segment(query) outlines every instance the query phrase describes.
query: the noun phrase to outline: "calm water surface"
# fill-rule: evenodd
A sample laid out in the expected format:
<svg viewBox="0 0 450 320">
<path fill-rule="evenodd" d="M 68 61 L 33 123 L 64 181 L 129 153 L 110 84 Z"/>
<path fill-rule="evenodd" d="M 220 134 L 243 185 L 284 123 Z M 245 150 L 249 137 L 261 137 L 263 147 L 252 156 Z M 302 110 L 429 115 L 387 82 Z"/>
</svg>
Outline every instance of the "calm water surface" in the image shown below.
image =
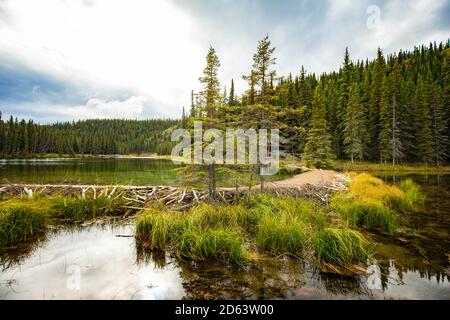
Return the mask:
<svg viewBox="0 0 450 320">
<path fill-rule="evenodd" d="M 136 158 L 59 158 L 57 159 L 16 159 L 0 160 L 0 182 L 51 184 L 51 183 L 98 184 L 118 184 L 141 185 L 173 185 L 178 183 L 178 174 L 176 170 L 177 166 L 171 161 L 155 159 Z"/>
<path fill-rule="evenodd" d="M 200 263 L 181 261 L 167 254 L 147 250 L 136 246 L 133 236 L 134 229 L 133 225 L 100 224 L 50 231 L 40 239 L 15 249 L 1 252 L 0 299 L 141 299 L 218 298 L 255 299 L 263 298 L 292 299 L 450 299 L 450 175 L 406 175 L 398 176 L 388 175 L 381 178 L 397 184 L 404 178 L 411 178 L 421 185 L 427 197 L 424 208 L 405 215 L 405 223 L 409 229 L 396 238 L 386 235 L 372 235 L 379 244 L 378 253 L 367 269 L 371 274 L 346 277 L 322 273 L 309 264 L 293 259 L 270 259 L 242 266 L 224 265 L 220 263 Z"/>
</svg>

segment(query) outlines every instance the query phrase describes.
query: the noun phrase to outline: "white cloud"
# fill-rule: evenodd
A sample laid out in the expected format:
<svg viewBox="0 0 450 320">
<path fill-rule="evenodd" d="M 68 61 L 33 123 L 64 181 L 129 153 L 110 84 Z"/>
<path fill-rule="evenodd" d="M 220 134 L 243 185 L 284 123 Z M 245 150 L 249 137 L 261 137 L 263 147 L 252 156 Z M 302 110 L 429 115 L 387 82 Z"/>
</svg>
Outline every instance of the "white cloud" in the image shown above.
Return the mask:
<svg viewBox="0 0 450 320">
<path fill-rule="evenodd" d="M 179 116 L 183 105 L 188 107 L 191 89 L 200 90 L 198 79 L 204 67 L 206 51 L 210 44 L 214 46 L 221 60 L 220 76 L 223 85 L 229 86 L 229 81 L 234 78 L 238 93 L 246 89 L 246 84 L 240 77 L 249 72 L 258 40 L 268 32 L 276 48 L 278 74 L 298 73 L 301 64 L 309 71 L 318 73 L 334 70 L 340 66 L 345 47 L 349 46 L 352 59 L 374 57 L 379 44 L 387 54 L 432 40 L 445 41 L 450 33 L 450 25 L 436 27 L 438 15 L 449 0 L 387 1 L 381 8 L 382 30 L 368 30 L 366 23 L 368 16 L 366 10 L 369 5 L 378 1 L 357 1 L 343 0 L 320 3 L 304 2 L 271 3 L 252 1 L 198 2 L 158 0 L 145 1 L 133 0 L 43 0 L 39 1 L 19 0 L 0 0 L 0 59 L 13 60 L 35 71 L 70 81 L 82 92 L 87 104 L 73 107 L 64 105 L 46 107 L 44 111 L 67 117 L 113 116 L 132 117 L 165 116 Z M 46 89 L 36 87 L 35 94 Z M 278 16 L 271 12 L 275 5 Z M 19 110 L 24 113 L 25 104 Z M 134 107 L 130 106 L 130 98 Z"/>
<path fill-rule="evenodd" d="M 47 73 L 80 84 L 89 86 L 94 93 L 110 92 L 127 89 L 152 101 L 165 99 L 166 105 L 155 105 L 154 108 L 160 108 L 159 113 L 170 113 L 178 115 L 181 105 L 189 101 L 189 86 L 201 73 L 204 52 L 190 40 L 196 29 L 191 18 L 165 0 L 145 1 L 128 1 L 106 0 L 93 2 L 87 7 L 83 1 L 44 0 L 40 1 L 15 0 L 0 2 L 9 18 L 9 24 L 0 25 L 0 57 L 16 60 L 39 72 Z"/>
<path fill-rule="evenodd" d="M 89 99 L 85 105 L 76 106 L 54 107 L 49 107 L 48 112 L 57 118 L 58 116 L 67 119 L 89 119 L 112 118 L 122 118 L 131 119 L 140 118 L 142 115 L 146 101 L 145 97 L 139 96 L 133 96 L 123 101 L 117 100 L 109 101 L 97 98 Z"/>
</svg>

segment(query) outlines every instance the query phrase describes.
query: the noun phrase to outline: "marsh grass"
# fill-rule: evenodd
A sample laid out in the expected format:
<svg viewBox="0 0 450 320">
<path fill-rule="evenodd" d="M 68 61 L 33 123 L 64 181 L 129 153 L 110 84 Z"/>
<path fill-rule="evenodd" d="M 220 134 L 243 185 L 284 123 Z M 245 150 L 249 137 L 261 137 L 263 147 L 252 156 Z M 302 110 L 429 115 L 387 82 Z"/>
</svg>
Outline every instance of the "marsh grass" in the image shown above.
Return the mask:
<svg viewBox="0 0 450 320">
<path fill-rule="evenodd" d="M 183 232 L 176 246 L 177 252 L 182 256 L 197 260 L 202 260 L 211 259 L 237 263 L 239 263 L 246 259 L 246 251 L 241 240 L 240 235 L 236 229 L 227 228 L 205 229 L 198 229 L 194 227 L 190 227 Z"/>
<path fill-rule="evenodd" d="M 399 187 L 405 194 L 405 199 L 407 203 L 407 206 L 411 208 L 415 206 L 419 205 L 423 203 L 425 198 L 423 194 L 421 192 L 419 187 L 410 179 L 406 179 L 405 181 L 402 181 Z"/>
<path fill-rule="evenodd" d="M 380 201 L 369 198 L 357 197 L 344 193 L 336 193 L 331 200 L 331 208 L 339 213 L 345 223 L 346 226 L 351 227 L 355 226 L 364 227 L 368 229 L 374 229 L 381 228 L 390 233 L 394 232 L 397 226 L 398 218 L 395 212 Z"/>
<path fill-rule="evenodd" d="M 165 249 L 167 245 L 173 241 L 179 240 L 181 235 L 187 227 L 188 221 L 183 214 L 176 212 L 161 211 L 160 209 L 150 208 L 145 210 L 142 214 L 137 217 L 135 234 L 137 239 L 145 242 L 153 248 L 161 249 Z"/>
<path fill-rule="evenodd" d="M 27 200 L 18 202 L 16 198 L 0 203 L 0 248 L 8 246 L 22 241 L 26 241 L 37 233 L 43 230 L 48 221 L 48 210 L 47 203 L 42 201 L 36 202 Z"/>
<path fill-rule="evenodd" d="M 62 221 L 79 221 L 90 218 L 95 218 L 99 216 L 114 215 L 121 212 L 120 207 L 122 203 L 122 199 L 96 198 L 98 199 L 89 198 L 65 197 L 61 195 L 48 196 L 36 195 L 31 199 L 23 197 L 14 197 L 0 203 L 0 248 L 23 241 L 25 241 L 38 232 L 42 231 L 50 224 L 56 224 Z"/>
<path fill-rule="evenodd" d="M 369 241 L 358 231 L 345 228 L 335 228 L 329 227 L 317 233 L 313 240 L 314 251 L 317 258 L 321 263 L 328 263 L 341 266 L 344 266 L 359 262 L 365 262 L 373 250 L 373 248 Z"/>
<path fill-rule="evenodd" d="M 69 197 L 57 196 L 52 198 L 52 206 L 55 218 L 62 218 L 77 221 L 83 220 L 89 218 L 95 218 L 101 216 L 122 214 L 121 206 L 123 203 L 123 199 L 117 199 L 101 197 L 95 199 L 91 197 L 82 198 L 74 197 Z"/>
<path fill-rule="evenodd" d="M 424 199 L 418 187 L 411 180 L 403 182 L 399 187 L 388 185 L 381 180 L 365 173 L 356 175 L 352 175 L 352 180 L 349 187 L 349 192 L 341 192 L 334 195 L 331 200 L 331 208 L 340 214 L 348 226 L 359 226 L 371 229 L 381 228 L 390 233 L 394 233 L 398 226 L 401 218 L 399 214 L 413 208 Z"/>
<path fill-rule="evenodd" d="M 259 223 L 258 228 L 258 232 L 256 236 L 256 245 L 258 249 L 274 254 L 291 253 L 296 254 L 300 253 L 302 248 L 305 246 L 307 227 L 297 219 L 296 219 L 285 214 L 278 216 L 265 214 Z"/>
</svg>

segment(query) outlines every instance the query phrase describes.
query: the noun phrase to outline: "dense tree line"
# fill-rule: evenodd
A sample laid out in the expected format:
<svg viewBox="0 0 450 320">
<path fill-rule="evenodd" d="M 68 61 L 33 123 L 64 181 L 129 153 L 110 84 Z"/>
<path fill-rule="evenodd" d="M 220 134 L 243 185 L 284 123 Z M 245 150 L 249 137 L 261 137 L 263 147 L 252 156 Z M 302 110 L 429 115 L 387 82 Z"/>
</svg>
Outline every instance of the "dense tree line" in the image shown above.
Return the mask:
<svg viewBox="0 0 450 320">
<path fill-rule="evenodd" d="M 149 152 L 147 153 L 170 154 L 173 144 L 170 140 L 170 134 L 174 128 L 180 125 L 180 120 L 126 120 L 108 119 L 58 123 L 47 125 L 42 125 L 29 121 L 15 119 L 11 116 L 6 122 L 0 116 L 0 155 L 5 156 L 25 156 L 35 154 L 55 153 L 60 154 L 124 154 Z"/>
<path fill-rule="evenodd" d="M 191 106 L 189 112 L 183 111 L 182 120 L 92 120 L 42 125 L 29 121 L 13 119 L 0 120 L 0 155 L 22 155 L 44 153 L 119 154 L 146 152 L 170 154 L 173 144 L 170 140 L 170 131 L 179 125 L 187 129 L 194 119 L 205 121 L 208 126 L 220 128 L 226 126 L 262 128 L 279 128 L 282 136 L 280 140 L 282 151 L 287 154 L 302 155 L 303 159 L 318 166 L 325 167 L 332 158 L 395 163 L 414 162 L 439 165 L 449 160 L 450 120 L 450 43 L 432 43 L 428 46 L 415 47 L 412 51 L 402 51 L 385 57 L 379 48 L 375 60 L 352 61 L 348 49 L 345 50 L 342 66 L 339 70 L 317 76 L 313 73 L 307 73 L 302 65 L 297 75 L 277 76 L 275 68 L 275 49 L 267 36 L 258 43 L 251 68 L 242 78 L 248 82 L 248 89 L 240 96 L 236 95 L 233 79 L 229 91 L 222 90 L 218 75 L 220 64 L 219 58 L 212 46 L 208 51 L 203 76 L 199 79 L 204 88 L 200 93 L 191 92 Z"/>
<path fill-rule="evenodd" d="M 192 92 L 190 116 L 195 118 L 202 117 L 214 117 L 229 125 L 245 126 L 250 123 L 256 127 L 276 127 L 281 129 L 283 151 L 290 154 L 303 155 L 304 159 L 319 166 L 326 166 L 331 158 L 395 163 L 416 162 L 439 165 L 449 160 L 450 78 L 450 42 L 417 47 L 410 51 L 403 51 L 385 57 L 379 48 L 375 60 L 351 61 L 349 50 L 346 49 L 340 70 L 316 76 L 313 72 L 308 74 L 302 65 L 299 74 L 278 77 L 273 67 L 276 61 L 269 37 L 265 38 L 259 42 L 253 59 L 254 63 L 249 74 L 242 76 L 248 83 L 248 89 L 241 97 L 235 96 L 233 80 L 229 94 L 214 98 L 213 104 L 210 97 Z M 213 83 L 217 95 L 219 86 L 217 76 Z M 217 55 L 215 59 L 216 66 L 220 65 Z"/>
</svg>

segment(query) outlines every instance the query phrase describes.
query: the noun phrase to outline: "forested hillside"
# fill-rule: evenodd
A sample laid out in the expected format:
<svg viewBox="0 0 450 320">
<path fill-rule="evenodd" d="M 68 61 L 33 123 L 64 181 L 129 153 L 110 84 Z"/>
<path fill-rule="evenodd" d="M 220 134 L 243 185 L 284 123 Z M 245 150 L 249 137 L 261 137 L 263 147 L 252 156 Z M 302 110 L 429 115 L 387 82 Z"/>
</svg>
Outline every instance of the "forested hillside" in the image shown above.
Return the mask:
<svg viewBox="0 0 450 320">
<path fill-rule="evenodd" d="M 162 154 L 170 154 L 173 144 L 170 140 L 170 132 L 180 124 L 180 120 L 117 120 L 113 119 L 97 120 L 90 120 L 74 122 L 58 123 L 50 125 L 40 125 L 31 121 L 19 120 L 11 118 L 7 121 L 0 120 L 0 153 L 4 156 L 20 156 L 45 153 L 72 154 L 123 154 L 148 152 Z"/>
<path fill-rule="evenodd" d="M 92 120 L 46 125 L 39 125 L 29 121 L 12 119 L 0 121 L 0 154 L 5 155 L 23 155 L 43 153 L 122 154 L 144 152 L 153 152 L 169 155 L 173 144 L 170 140 L 170 129 L 185 124 L 186 117 L 199 120 L 215 119 L 225 126 L 279 128 L 282 134 L 281 149 L 288 154 L 302 155 L 304 159 L 315 159 L 324 164 L 331 158 L 395 163 L 416 162 L 439 165 L 449 160 L 450 118 L 450 42 L 417 47 L 410 51 L 402 51 L 386 57 L 380 48 L 374 60 L 352 61 L 349 51 L 345 51 L 341 68 L 337 71 L 317 75 L 307 72 L 302 66 L 297 74 L 278 76 L 275 69 L 276 62 L 275 49 L 267 36 L 258 43 L 257 51 L 253 58 L 254 64 L 243 78 L 248 82 L 248 88 L 241 97 L 236 95 L 232 79 L 228 94 L 219 82 L 217 74 L 220 65 L 219 58 L 212 47 L 208 53 L 205 77 L 199 79 L 207 89 L 198 93 L 192 92 L 190 113 L 181 120 Z"/>
<path fill-rule="evenodd" d="M 341 68 L 337 71 L 320 75 L 308 74 L 302 66 L 298 74 L 279 77 L 276 73 L 275 49 L 267 36 L 258 43 L 257 51 L 253 58 L 254 63 L 249 73 L 242 78 L 248 81 L 248 89 L 240 98 L 235 94 L 232 80 L 229 94 L 225 92 L 218 97 L 217 90 L 205 86 L 205 90 L 193 95 L 190 115 L 194 118 L 218 118 L 225 124 L 244 127 L 250 124 L 257 126 L 282 128 L 282 149 L 288 153 L 303 155 L 304 159 L 328 160 L 332 158 L 396 163 L 409 162 L 419 162 L 439 165 L 448 160 L 449 153 L 450 85 L 450 51 L 449 42 L 416 47 L 411 51 L 402 51 L 385 57 L 379 48 L 375 60 L 352 61 L 348 49 L 345 52 Z M 221 63 L 211 47 L 207 57 L 207 63 L 217 70 Z M 212 49 L 215 59 L 209 58 Z M 210 79 L 213 84 L 218 79 Z"/>
</svg>

